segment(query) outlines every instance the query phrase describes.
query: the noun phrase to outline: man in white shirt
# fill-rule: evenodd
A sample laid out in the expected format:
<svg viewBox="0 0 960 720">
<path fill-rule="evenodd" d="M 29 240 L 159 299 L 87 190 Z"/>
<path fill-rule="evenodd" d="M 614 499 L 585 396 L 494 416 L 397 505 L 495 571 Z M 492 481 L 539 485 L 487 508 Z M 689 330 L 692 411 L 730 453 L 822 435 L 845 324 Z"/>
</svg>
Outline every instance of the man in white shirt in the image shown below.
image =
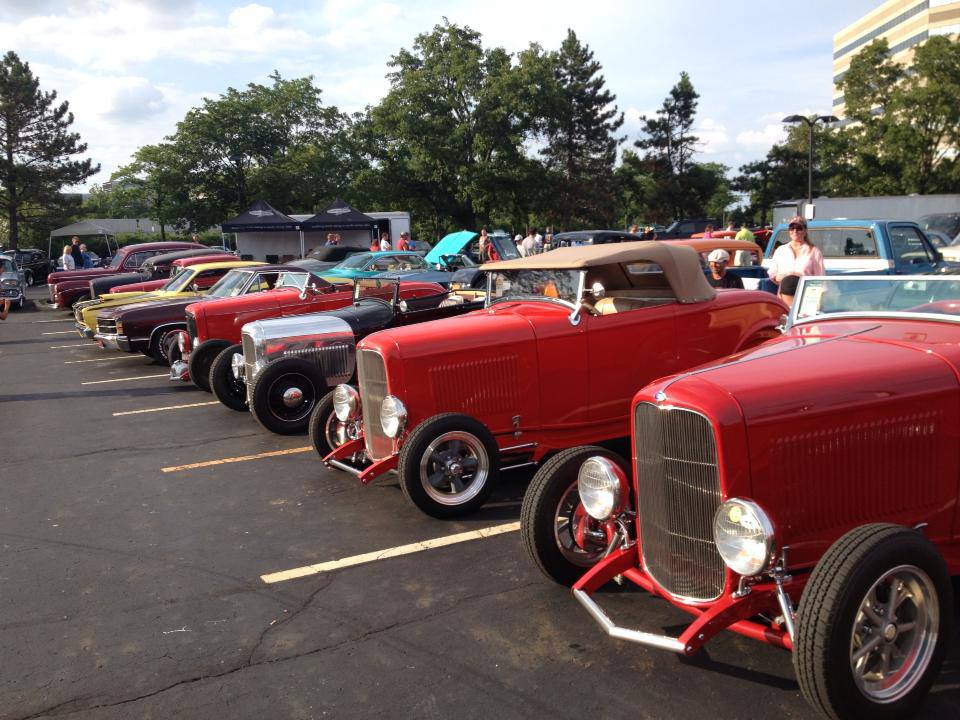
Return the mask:
<svg viewBox="0 0 960 720">
<path fill-rule="evenodd" d="M 543 250 L 543 237 L 535 227 L 532 231 L 535 248 L 535 253 L 541 253 Z"/>
<path fill-rule="evenodd" d="M 387 251 L 391 250 L 391 246 L 389 233 L 384 232 L 381 236 L 380 243 L 380 251 Z"/>
<path fill-rule="evenodd" d="M 534 231 L 532 228 L 522 241 L 522 247 L 523 249 L 521 254 L 525 257 L 532 256 L 536 251 L 536 244 L 534 238 Z"/>
<path fill-rule="evenodd" d="M 526 255 L 524 248 L 523 241 L 523 237 L 519 234 L 517 234 L 514 239 L 517 250 L 521 257 L 525 257 Z"/>
</svg>

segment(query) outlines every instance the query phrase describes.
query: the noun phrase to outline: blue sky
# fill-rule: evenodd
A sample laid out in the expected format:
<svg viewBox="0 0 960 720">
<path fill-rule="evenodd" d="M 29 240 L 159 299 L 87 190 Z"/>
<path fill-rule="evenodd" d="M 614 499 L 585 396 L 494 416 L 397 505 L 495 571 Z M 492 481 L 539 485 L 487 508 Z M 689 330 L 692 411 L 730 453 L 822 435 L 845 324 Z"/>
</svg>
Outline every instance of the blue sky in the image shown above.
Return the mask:
<svg viewBox="0 0 960 720">
<path fill-rule="evenodd" d="M 0 51 L 14 50 L 29 63 L 45 89 L 54 89 L 69 102 L 90 157 L 104 168 L 89 184 L 102 182 L 141 145 L 160 142 L 191 107 L 230 88 L 265 81 L 275 68 L 285 77 L 313 75 L 327 102 L 350 112 L 376 102 L 389 86 L 384 77 L 390 57 L 444 18 L 482 32 L 484 44 L 518 51 L 533 41 L 548 49 L 557 48 L 571 27 L 601 61 L 606 80 L 627 120 L 624 129 L 631 141 L 637 136 L 640 115 L 654 112 L 684 69 L 701 95 L 696 132 L 702 138 L 700 159 L 721 162 L 733 167 L 761 157 L 782 134 L 781 117 L 797 112 L 828 112 L 831 108 L 832 37 L 838 30 L 880 4 L 880 0 L 809 0 L 804 4 L 735 0 L 608 1 L 556 0 L 550 4 L 507 0 L 392 2 L 381 0 L 273 1 L 111 0 L 0 0 Z"/>
</svg>

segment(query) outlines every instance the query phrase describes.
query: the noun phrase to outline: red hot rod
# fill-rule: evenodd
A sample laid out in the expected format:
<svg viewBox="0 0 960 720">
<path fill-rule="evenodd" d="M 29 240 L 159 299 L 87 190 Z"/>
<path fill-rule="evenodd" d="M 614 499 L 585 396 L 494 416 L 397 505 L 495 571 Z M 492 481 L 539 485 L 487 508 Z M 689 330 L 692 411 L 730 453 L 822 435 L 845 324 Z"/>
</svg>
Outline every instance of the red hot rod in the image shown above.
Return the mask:
<svg viewBox="0 0 960 720">
<path fill-rule="evenodd" d="M 719 363 L 652 383 L 636 394 L 631 408 L 633 481 L 628 480 L 621 460 L 601 448 L 577 448 L 561 453 L 537 473 L 524 500 L 522 532 L 530 556 L 549 578 L 572 586 L 575 597 L 610 636 L 690 656 L 724 628 L 790 650 L 802 693 L 819 713 L 833 719 L 904 717 L 918 706 L 933 683 L 951 636 L 954 609 L 950 576 L 960 575 L 960 517 L 957 499 L 960 474 L 960 279 L 934 276 L 858 277 L 833 276 L 802 280 L 785 336 Z M 618 627 L 592 596 L 614 578 L 625 579 L 695 616 L 679 637 Z"/>
<path fill-rule="evenodd" d="M 358 387 L 338 386 L 333 409 L 349 440 L 324 458 L 328 465 L 351 472 L 365 483 L 396 468 L 405 495 L 425 513 L 441 518 L 472 512 L 485 501 L 502 468 L 534 463 L 563 447 L 627 437 L 630 396 L 652 379 L 725 356 L 780 334 L 777 325 L 787 308 L 773 295 L 751 291 L 715 291 L 706 280 L 695 250 L 650 241 L 557 249 L 540 255 L 484 265 L 488 275 L 487 308 L 458 317 L 373 333 L 358 345 Z"/>
</svg>

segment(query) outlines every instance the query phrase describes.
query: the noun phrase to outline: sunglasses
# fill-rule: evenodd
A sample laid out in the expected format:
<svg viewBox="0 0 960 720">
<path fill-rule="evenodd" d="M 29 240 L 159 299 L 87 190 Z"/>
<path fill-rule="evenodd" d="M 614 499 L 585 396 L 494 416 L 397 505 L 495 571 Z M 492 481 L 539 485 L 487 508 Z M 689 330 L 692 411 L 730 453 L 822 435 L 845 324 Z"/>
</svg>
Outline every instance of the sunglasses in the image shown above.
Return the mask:
<svg viewBox="0 0 960 720">
<path fill-rule="evenodd" d="M 798 231 L 802 230 L 805 231 L 807 226 L 797 223 L 793 223 L 788 226 L 788 229 L 791 231 L 797 230 Z"/>
</svg>

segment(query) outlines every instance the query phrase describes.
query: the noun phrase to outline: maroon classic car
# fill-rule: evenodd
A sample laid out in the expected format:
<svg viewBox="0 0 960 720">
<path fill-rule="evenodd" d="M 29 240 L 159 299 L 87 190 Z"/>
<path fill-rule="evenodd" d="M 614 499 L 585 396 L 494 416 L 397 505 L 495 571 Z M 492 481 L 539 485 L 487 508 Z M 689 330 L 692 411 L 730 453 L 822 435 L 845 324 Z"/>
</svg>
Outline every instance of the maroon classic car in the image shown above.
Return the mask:
<svg viewBox="0 0 960 720">
<path fill-rule="evenodd" d="M 725 628 L 791 651 L 802 694 L 821 715 L 840 720 L 906 717 L 924 701 L 951 641 L 954 605 L 951 577 L 960 575 L 960 451 L 960 279 L 948 276 L 830 276 L 802 280 L 785 336 L 720 362 L 654 382 L 635 395 L 630 412 L 633 445 L 632 482 L 623 460 L 600 448 L 577 448 L 557 455 L 538 472 L 524 500 L 522 528 L 525 545 L 537 566 L 552 580 L 573 585 L 574 596 L 611 637 L 690 656 Z M 678 636 L 618 627 L 601 608 L 596 593 L 615 577 L 627 580 L 695 617 Z"/>
<path fill-rule="evenodd" d="M 697 254 L 692 248 L 645 241 L 557 249 L 540 255 L 484 265 L 488 280 L 487 308 L 457 318 L 386 330 L 366 337 L 357 348 L 358 388 L 340 384 L 334 397 L 334 410 L 342 429 L 334 435 L 352 438 L 325 457 L 326 464 L 355 474 L 364 484 L 396 468 L 405 496 L 427 514 L 442 518 L 474 511 L 485 501 L 503 468 L 532 464 L 565 447 L 626 437 L 629 432 L 629 398 L 637 388 L 655 378 L 721 357 L 779 335 L 778 324 L 787 307 L 771 294 L 752 291 L 715 291 L 706 280 Z M 313 435 L 314 447 L 326 449 L 323 438 Z M 330 427 L 326 422 L 311 423 L 311 427 Z"/>
<path fill-rule="evenodd" d="M 123 246 L 112 259 L 108 267 L 82 270 L 52 272 L 47 279 L 51 303 L 59 308 L 69 308 L 78 300 L 90 299 L 89 280 L 116 274 L 136 271 L 149 258 L 158 254 L 181 250 L 204 249 L 203 245 L 191 242 L 156 242 Z"/>
</svg>

